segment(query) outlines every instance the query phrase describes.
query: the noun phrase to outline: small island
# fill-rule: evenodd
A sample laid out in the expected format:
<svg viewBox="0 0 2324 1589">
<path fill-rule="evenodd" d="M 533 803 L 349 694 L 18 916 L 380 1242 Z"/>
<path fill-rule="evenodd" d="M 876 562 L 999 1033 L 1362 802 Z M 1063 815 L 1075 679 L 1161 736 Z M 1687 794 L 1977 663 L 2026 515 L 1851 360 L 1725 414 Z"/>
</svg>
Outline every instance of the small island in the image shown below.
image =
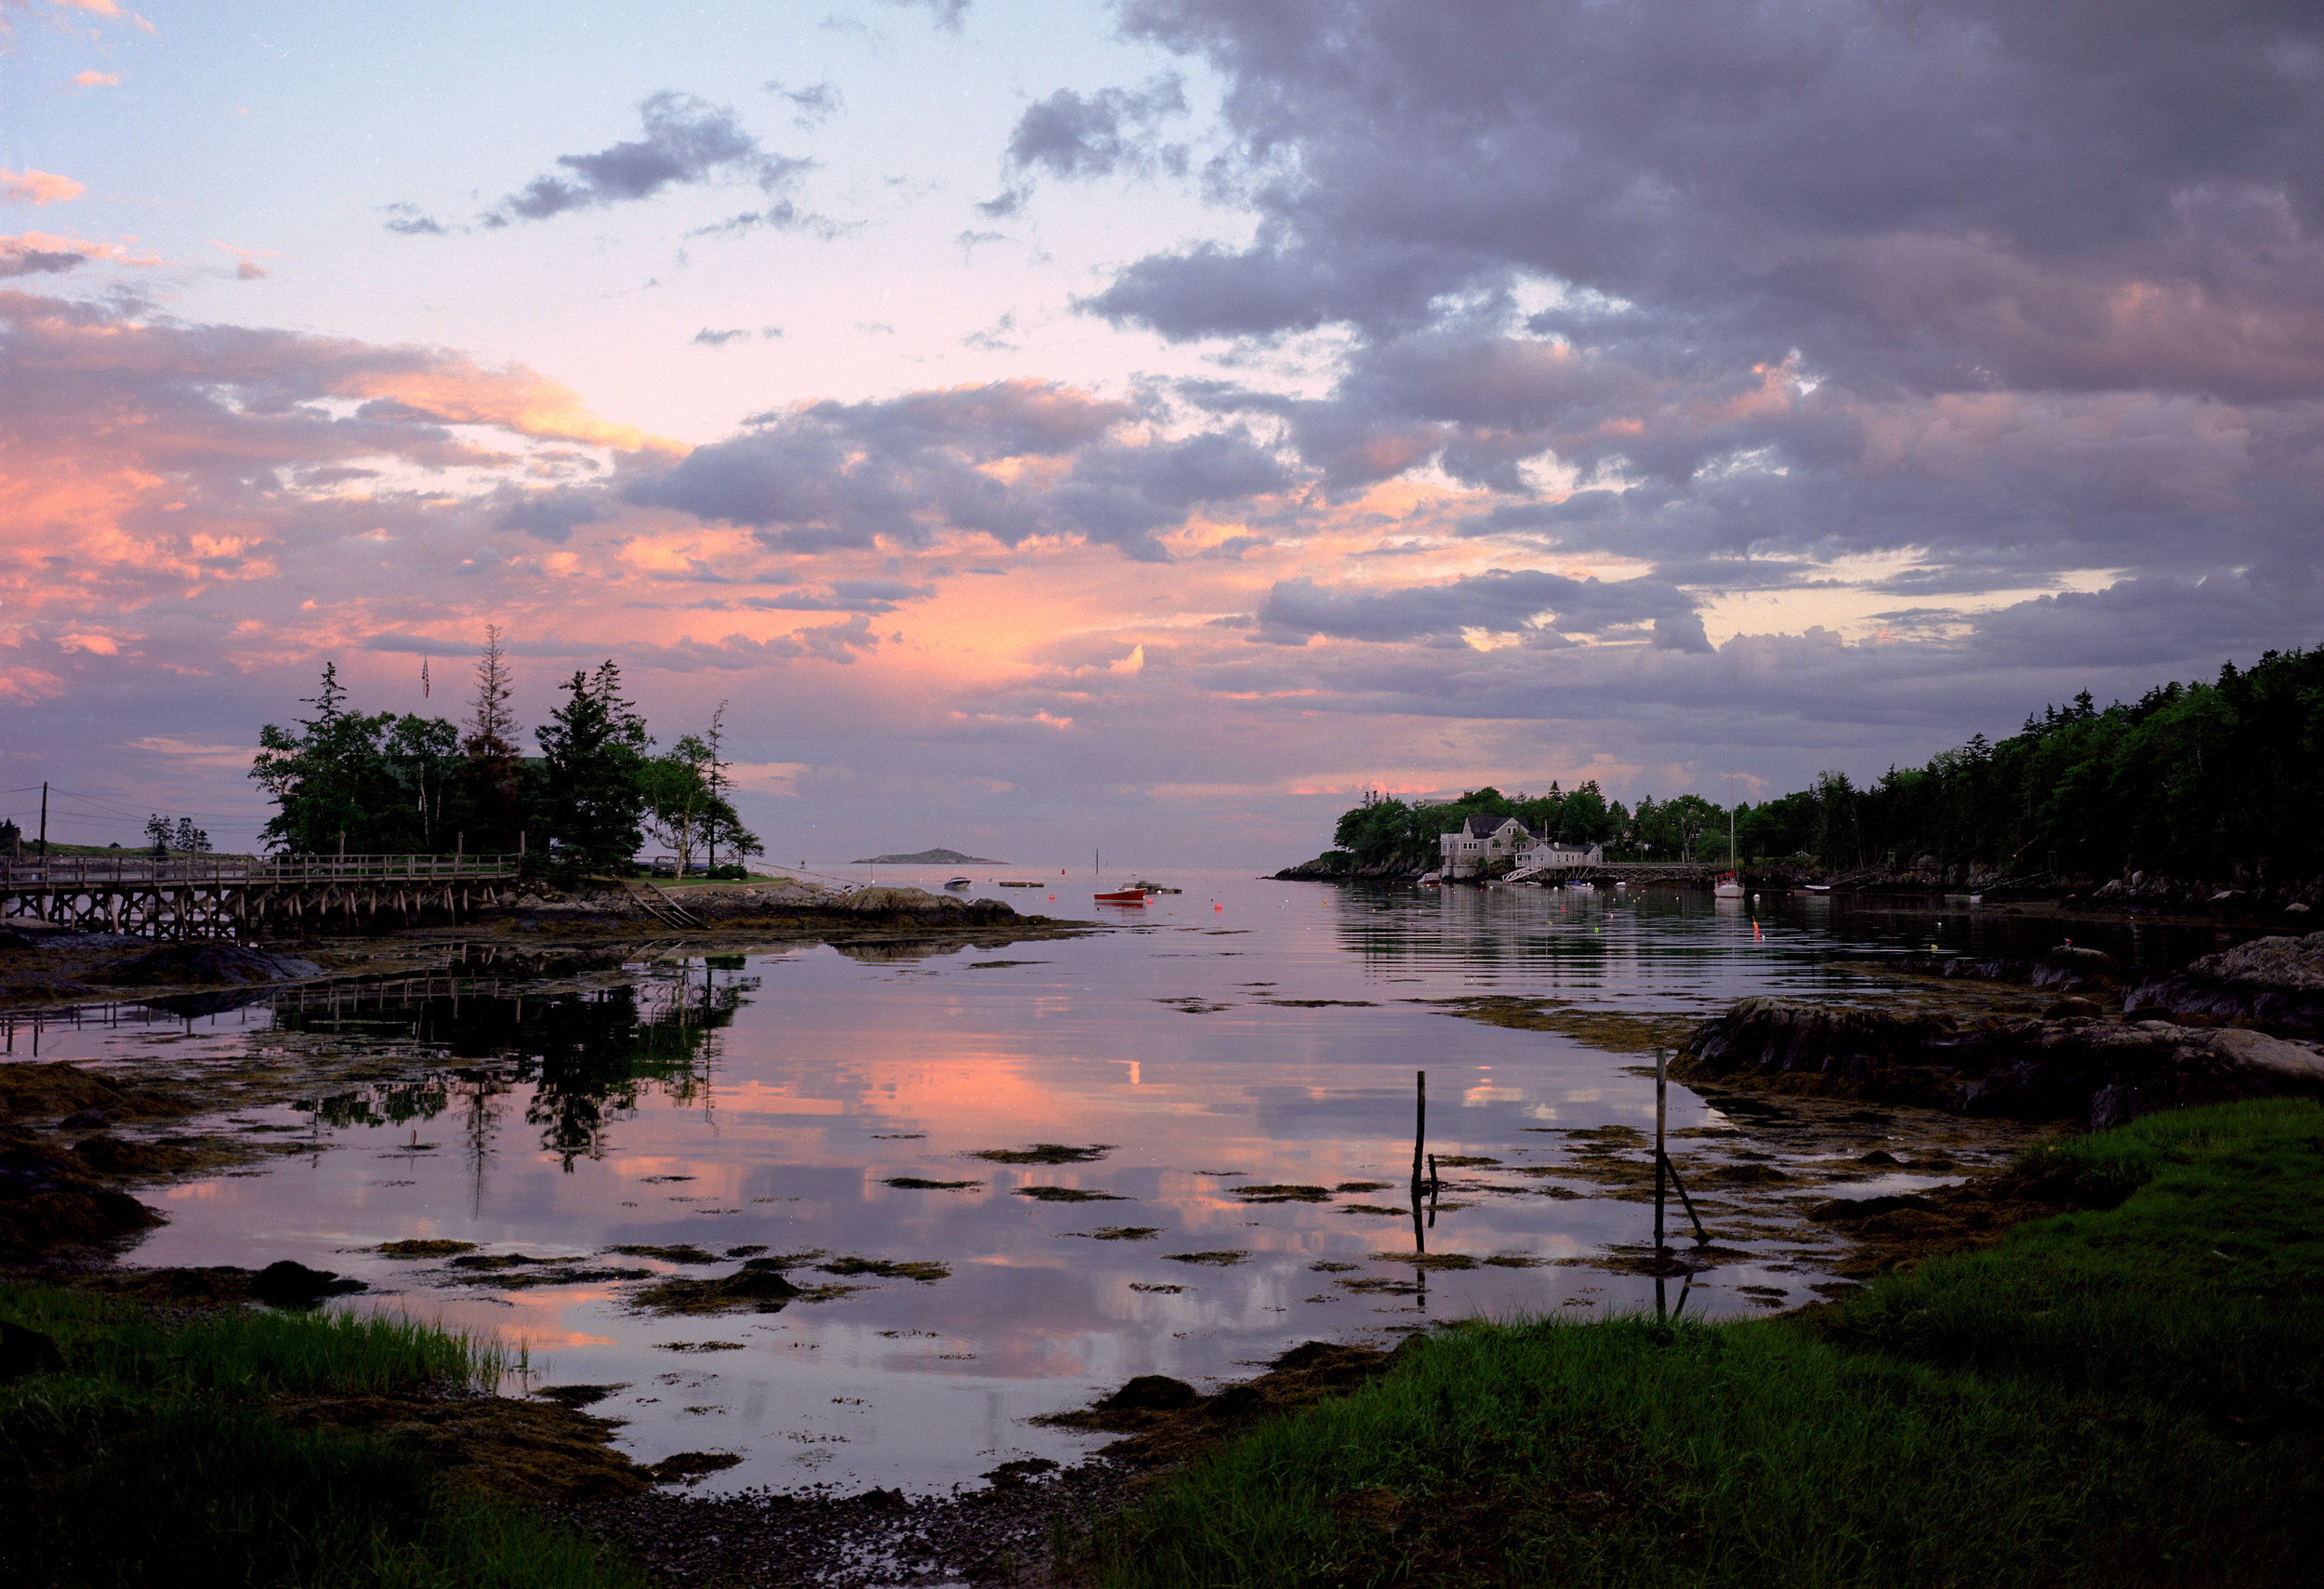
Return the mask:
<svg viewBox="0 0 2324 1589">
<path fill-rule="evenodd" d="M 857 860 L 850 864 L 862 865 L 914 865 L 935 866 L 977 864 L 982 865 L 1002 865 L 1007 863 L 987 857 L 974 856 L 945 848 L 935 848 L 914 853 L 885 854 Z"/>
</svg>

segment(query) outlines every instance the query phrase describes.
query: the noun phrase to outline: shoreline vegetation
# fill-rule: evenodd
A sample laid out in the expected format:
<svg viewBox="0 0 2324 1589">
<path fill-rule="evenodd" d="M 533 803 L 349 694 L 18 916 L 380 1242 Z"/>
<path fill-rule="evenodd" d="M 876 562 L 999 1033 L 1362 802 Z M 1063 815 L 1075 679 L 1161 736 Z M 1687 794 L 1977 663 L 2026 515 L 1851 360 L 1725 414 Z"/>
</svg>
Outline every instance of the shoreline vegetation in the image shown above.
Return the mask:
<svg viewBox="0 0 2324 1589">
<path fill-rule="evenodd" d="M 2014 1226 L 1983 1250 L 1934 1258 L 1844 1299 L 1778 1318 L 1710 1324 L 1644 1318 L 1470 1322 L 1413 1338 L 1377 1379 L 1237 1437 L 1161 1481 L 1142 1503 L 1078 1543 L 1089 1581 L 1107 1586 L 1727 1582 L 1834 1585 L 1908 1582 L 2263 1583 L 2304 1582 L 2324 1535 L 2324 1244 L 2310 1215 L 2324 1189 L 2324 1106 L 2281 1098 L 2171 1112 L 2029 1151 L 2014 1172 L 2063 1211 Z"/>
<path fill-rule="evenodd" d="M 72 1586 L 160 1582 L 254 1585 L 505 1586 L 514 1589 L 648 1589 L 649 1580 L 621 1555 L 542 1516 L 543 1504 L 619 1484 L 626 1460 L 603 1451 L 604 1431 L 546 1404 L 511 1402 L 490 1394 L 515 1361 L 496 1344 L 403 1319 L 313 1313 L 153 1307 L 72 1289 L 0 1285 L 0 1577 L 16 1583 Z M 576 1485 L 556 1462 L 559 1446 L 602 1452 L 599 1483 Z"/>
<path fill-rule="evenodd" d="M 2266 653 L 2247 670 L 2226 662 L 2212 682 L 2162 683 L 2134 702 L 2098 708 L 2089 694 L 2027 716 L 2019 733 L 1994 743 L 1980 735 L 1916 768 L 1894 768 L 1860 788 L 1842 772 L 1825 771 L 1809 788 L 1733 809 L 1736 846 L 1728 849 L 1728 808 L 1691 792 L 1627 808 L 1591 782 L 1536 797 L 1483 787 L 1449 801 L 1412 802 L 1371 790 L 1338 821 L 1330 851 L 1274 875 L 1288 881 L 1408 881 L 1439 868 L 1438 839 L 1472 816 L 1516 817 L 1536 832 L 1571 843 L 1602 843 L 1609 862 L 1706 864 L 1739 871 L 1750 887 L 1786 888 L 1816 883 L 1846 893 L 1979 892 L 1988 900 L 2051 900 L 2093 911 L 2253 914 L 2324 908 L 2324 646 Z"/>
</svg>

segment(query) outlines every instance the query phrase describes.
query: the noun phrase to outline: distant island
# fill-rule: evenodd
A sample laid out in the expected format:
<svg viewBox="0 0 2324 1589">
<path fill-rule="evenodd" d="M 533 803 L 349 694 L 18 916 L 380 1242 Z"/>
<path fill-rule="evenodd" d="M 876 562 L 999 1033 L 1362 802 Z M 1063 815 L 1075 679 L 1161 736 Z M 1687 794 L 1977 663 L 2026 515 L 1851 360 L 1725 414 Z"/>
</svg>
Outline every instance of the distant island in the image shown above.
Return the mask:
<svg viewBox="0 0 2324 1589">
<path fill-rule="evenodd" d="M 850 864 L 865 865 L 887 864 L 893 865 L 962 865 L 966 864 L 1000 865 L 1009 864 L 993 858 L 974 856 L 945 848 L 936 848 L 910 854 L 887 854 L 860 859 Z"/>
</svg>

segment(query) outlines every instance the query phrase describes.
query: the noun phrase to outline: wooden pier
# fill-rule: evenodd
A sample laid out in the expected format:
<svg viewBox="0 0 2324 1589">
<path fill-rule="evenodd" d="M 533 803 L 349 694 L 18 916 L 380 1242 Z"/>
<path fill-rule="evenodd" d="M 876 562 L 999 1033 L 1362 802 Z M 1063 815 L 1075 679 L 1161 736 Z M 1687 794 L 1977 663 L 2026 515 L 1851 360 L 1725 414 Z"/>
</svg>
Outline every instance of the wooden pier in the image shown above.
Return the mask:
<svg viewBox="0 0 2324 1589">
<path fill-rule="evenodd" d="M 499 904 L 515 892 L 522 856 L 425 854 L 259 857 L 123 855 L 0 858 L 0 925 L 23 918 L 67 929 L 162 938 L 254 938 L 269 934 L 347 931 L 371 926 L 384 911 L 408 923 L 427 919 L 454 920 L 477 906 Z"/>
</svg>

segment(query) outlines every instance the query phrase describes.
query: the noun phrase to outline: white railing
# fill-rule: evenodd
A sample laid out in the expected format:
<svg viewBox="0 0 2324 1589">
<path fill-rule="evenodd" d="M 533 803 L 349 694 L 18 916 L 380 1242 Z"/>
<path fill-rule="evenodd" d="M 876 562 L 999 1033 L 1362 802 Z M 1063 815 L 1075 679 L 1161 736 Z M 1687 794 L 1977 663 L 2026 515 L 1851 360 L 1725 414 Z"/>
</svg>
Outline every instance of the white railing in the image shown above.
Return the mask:
<svg viewBox="0 0 2324 1589">
<path fill-rule="evenodd" d="M 12 889 L 112 888 L 173 884 L 188 885 L 257 884 L 317 881 L 383 882 L 408 881 L 443 881 L 515 876 L 522 858 L 516 854 L 386 854 L 261 857 L 193 855 L 161 857 L 126 852 L 118 855 L 0 857 L 0 887 Z"/>
</svg>

